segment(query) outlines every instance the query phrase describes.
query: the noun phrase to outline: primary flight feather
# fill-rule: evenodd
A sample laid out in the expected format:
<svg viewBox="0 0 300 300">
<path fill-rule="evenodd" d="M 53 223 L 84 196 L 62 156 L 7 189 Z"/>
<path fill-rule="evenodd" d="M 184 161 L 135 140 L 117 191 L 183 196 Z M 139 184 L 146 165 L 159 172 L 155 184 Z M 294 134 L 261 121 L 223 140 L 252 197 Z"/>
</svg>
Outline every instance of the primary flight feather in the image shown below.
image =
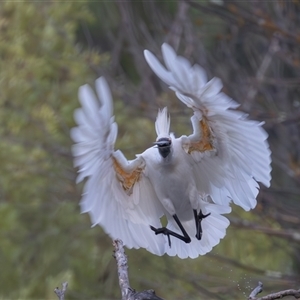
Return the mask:
<svg viewBox="0 0 300 300">
<path fill-rule="evenodd" d="M 207 82 L 205 71 L 198 65 L 193 66 L 184 58 L 176 55 L 175 51 L 168 45 L 164 43 L 162 50 L 165 66 L 163 66 L 153 54 L 145 49 L 145 57 L 150 67 L 176 94 L 179 100 L 195 111 L 192 117 L 193 134 L 176 138 L 170 131 L 170 118 L 166 108 L 159 111 L 155 124 L 157 138 L 153 146 L 137 156 L 134 160 L 128 161 L 120 150 L 114 149 L 117 133 L 117 125 L 114 120 L 111 94 L 105 79 L 101 77 L 96 82 L 96 95 L 88 85 L 82 86 L 79 91 L 79 99 L 82 107 L 75 112 L 75 120 L 78 126 L 72 129 L 71 135 L 75 143 L 72 149 L 74 157 L 74 165 L 79 168 L 77 182 L 87 178 L 81 201 L 81 211 L 89 213 L 94 226 L 98 224 L 114 239 L 121 239 L 128 248 L 138 248 L 142 247 L 155 254 L 195 258 L 208 252 L 225 236 L 229 221 L 223 214 L 231 213 L 230 203 L 233 202 L 247 211 L 255 207 L 260 182 L 266 186 L 270 185 L 270 152 L 267 141 L 267 135 L 259 122 L 248 120 L 244 114 L 235 110 L 238 104 L 221 92 L 222 84 L 220 80 L 215 78 Z M 161 225 L 161 218 L 165 215 L 168 222 L 165 228 Z"/>
</svg>

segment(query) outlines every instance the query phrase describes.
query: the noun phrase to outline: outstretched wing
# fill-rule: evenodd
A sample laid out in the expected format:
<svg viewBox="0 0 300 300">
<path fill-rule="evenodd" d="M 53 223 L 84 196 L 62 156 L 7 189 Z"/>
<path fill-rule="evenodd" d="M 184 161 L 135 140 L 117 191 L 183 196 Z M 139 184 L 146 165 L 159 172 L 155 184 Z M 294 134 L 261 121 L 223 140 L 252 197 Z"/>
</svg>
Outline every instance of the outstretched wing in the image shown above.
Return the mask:
<svg viewBox="0 0 300 300">
<path fill-rule="evenodd" d="M 97 97 L 89 85 L 82 86 L 79 91 L 79 98 L 82 108 L 75 110 L 75 121 L 79 125 L 71 130 L 71 136 L 75 143 L 72 149 L 74 157 L 74 165 L 79 168 L 78 183 L 87 177 L 81 202 L 81 211 L 90 215 L 93 225 L 100 224 L 113 239 L 121 239 L 127 247 L 133 248 L 143 247 L 155 254 L 162 255 L 165 251 L 165 238 L 156 236 L 152 232 L 149 225 L 156 226 L 161 226 L 160 219 L 162 212 L 161 204 L 157 198 L 152 186 L 148 179 L 144 174 L 145 162 L 141 155 L 132 161 L 127 161 L 121 151 L 114 151 L 114 146 L 117 134 L 117 125 L 114 121 L 112 101 L 110 90 L 104 78 L 99 78 L 96 82 Z"/>
<path fill-rule="evenodd" d="M 152 70 L 174 91 L 179 99 L 195 112 L 191 119 L 194 130 L 193 134 L 187 137 L 182 137 L 182 146 L 186 153 L 190 156 L 197 183 L 197 187 L 200 192 L 210 195 L 214 202 L 223 205 L 232 201 L 246 210 L 254 208 L 259 187 L 258 182 L 262 182 L 267 188 L 270 184 L 271 163 L 269 146 L 266 140 L 268 136 L 262 127 L 262 123 L 248 120 L 245 114 L 233 109 L 239 107 L 237 103 L 221 92 L 222 84 L 220 79 L 214 78 L 207 82 L 206 73 L 199 65 L 192 66 L 185 58 L 176 55 L 175 51 L 169 45 L 163 44 L 162 51 L 166 69 L 153 54 L 146 50 L 145 57 Z"/>
</svg>

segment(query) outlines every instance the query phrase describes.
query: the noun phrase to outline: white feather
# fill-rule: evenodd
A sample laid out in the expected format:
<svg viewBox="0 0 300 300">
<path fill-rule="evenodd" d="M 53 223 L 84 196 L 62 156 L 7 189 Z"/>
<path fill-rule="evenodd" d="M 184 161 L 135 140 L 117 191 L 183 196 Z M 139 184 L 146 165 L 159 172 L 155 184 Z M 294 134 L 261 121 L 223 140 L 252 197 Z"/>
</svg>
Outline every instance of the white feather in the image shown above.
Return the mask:
<svg viewBox="0 0 300 300">
<path fill-rule="evenodd" d="M 169 137 L 170 121 L 170 119 L 168 115 L 167 109 L 166 107 L 161 110 L 158 111 L 157 120 L 156 118 L 155 127 L 157 135 L 157 141 L 159 138 L 168 137 Z"/>
</svg>

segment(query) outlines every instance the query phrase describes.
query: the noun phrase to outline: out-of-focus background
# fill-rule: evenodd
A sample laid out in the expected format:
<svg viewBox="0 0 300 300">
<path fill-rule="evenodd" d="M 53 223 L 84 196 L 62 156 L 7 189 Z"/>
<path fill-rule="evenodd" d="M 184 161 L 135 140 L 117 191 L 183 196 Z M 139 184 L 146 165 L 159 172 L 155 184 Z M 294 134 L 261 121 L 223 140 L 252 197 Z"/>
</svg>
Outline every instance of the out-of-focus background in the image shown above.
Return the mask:
<svg viewBox="0 0 300 300">
<path fill-rule="evenodd" d="M 144 60 L 143 50 L 148 49 L 160 56 L 160 45 L 167 41 L 181 54 L 204 67 L 210 78 L 216 76 L 222 79 L 226 93 L 241 104 L 241 108 L 253 119 L 264 121 L 273 155 L 272 187 L 268 189 L 262 187 L 255 210 L 247 213 L 235 207 L 229 217 L 231 222 L 227 235 L 211 253 L 194 260 L 181 260 L 176 257 L 157 257 L 144 250 L 127 250 L 131 286 L 138 290 L 153 288 L 159 296 L 168 299 L 245 299 L 260 279 L 264 284 L 266 293 L 289 288 L 299 288 L 300 270 L 300 65 L 300 0 L 246 1 L 153 1 L 11 1 L 0 1 L 0 299 L 55 299 L 54 288 L 64 281 L 70 282 L 66 299 L 120 299 L 115 260 L 112 256 L 112 242 L 99 226 L 91 229 L 88 215 L 81 215 L 78 206 L 83 185 L 75 185 L 76 171 L 72 165 L 70 130 L 74 125 L 73 112 L 79 105 L 76 94 L 80 85 L 93 82 L 100 74 L 106 77 L 113 92 L 116 118 L 119 125 L 118 145 L 129 158 L 149 147 L 155 139 L 154 122 L 158 108 L 168 105 L 171 115 L 171 129 L 178 135 L 191 133 L 190 118 L 192 112 L 179 102 L 171 91 L 155 77 Z"/>
</svg>

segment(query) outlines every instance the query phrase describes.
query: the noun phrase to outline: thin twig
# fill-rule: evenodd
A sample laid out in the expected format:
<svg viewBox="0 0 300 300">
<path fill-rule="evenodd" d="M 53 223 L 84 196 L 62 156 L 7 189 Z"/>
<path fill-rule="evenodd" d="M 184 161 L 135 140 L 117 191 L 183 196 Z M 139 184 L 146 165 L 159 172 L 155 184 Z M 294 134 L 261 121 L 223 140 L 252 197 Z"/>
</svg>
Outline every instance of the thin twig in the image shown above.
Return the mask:
<svg viewBox="0 0 300 300">
<path fill-rule="evenodd" d="M 182 1 L 178 3 L 178 10 L 174 21 L 170 29 L 170 31 L 166 39 L 166 42 L 173 46 L 176 51 L 178 50 L 180 43 L 181 37 L 186 19 L 188 18 L 187 14 L 189 6 L 186 2 Z"/>
<path fill-rule="evenodd" d="M 267 52 L 264 57 L 259 68 L 258 69 L 256 74 L 256 78 L 258 82 L 263 81 L 263 80 L 268 69 L 276 52 L 279 51 L 279 46 L 277 38 L 275 34 L 272 40 L 271 39 L 270 45 Z M 248 111 L 250 111 L 253 104 L 255 98 L 258 92 L 258 88 L 253 86 L 249 89 L 247 96 L 246 97 L 247 100 L 244 105 L 244 109 Z"/>
<path fill-rule="evenodd" d="M 300 234 L 298 231 L 294 230 L 287 230 L 277 229 L 261 226 L 247 220 L 242 220 L 237 218 L 231 217 L 230 222 L 235 226 L 239 228 L 242 228 L 250 230 L 262 232 L 262 233 L 279 237 L 284 238 L 288 240 L 293 241 L 298 243 L 300 240 Z"/>
<path fill-rule="evenodd" d="M 65 298 L 65 293 L 67 289 L 68 285 L 68 282 L 64 282 L 63 284 L 62 282 L 62 287 L 61 291 L 57 286 L 54 291 L 57 296 L 59 300 L 64 300 Z"/>
</svg>

